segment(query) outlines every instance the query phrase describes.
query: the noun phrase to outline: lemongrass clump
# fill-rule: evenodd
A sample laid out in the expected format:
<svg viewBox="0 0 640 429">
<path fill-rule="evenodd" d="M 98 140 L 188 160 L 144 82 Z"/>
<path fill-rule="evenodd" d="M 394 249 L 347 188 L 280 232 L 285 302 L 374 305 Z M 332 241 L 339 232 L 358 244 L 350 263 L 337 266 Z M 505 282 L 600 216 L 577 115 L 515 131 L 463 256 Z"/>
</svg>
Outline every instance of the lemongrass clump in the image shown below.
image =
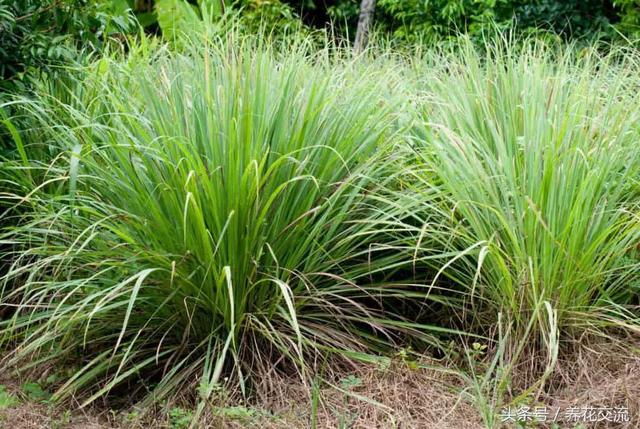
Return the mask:
<svg viewBox="0 0 640 429">
<path fill-rule="evenodd" d="M 638 147 L 640 108 L 637 78 L 639 61 L 634 53 L 613 51 L 603 57 L 595 51 L 554 50 L 534 42 L 519 46 L 489 45 L 484 53 L 468 46 L 451 55 L 441 54 L 440 61 L 447 65 L 433 72 L 425 70 L 417 123 L 412 140 L 415 150 L 405 164 L 413 177 L 410 193 L 431 195 L 435 186 L 442 196 L 439 202 L 413 206 L 409 209 L 414 213 L 440 213 L 440 221 L 418 224 L 415 235 L 441 235 L 439 251 L 456 254 L 440 272 L 440 280 L 452 283 L 468 295 L 459 317 L 484 332 L 495 332 L 496 323 L 501 322 L 502 335 L 508 335 L 520 351 L 524 345 L 550 347 L 550 337 L 557 347 L 557 332 L 578 334 L 588 328 L 611 324 L 623 325 L 638 316 L 629 306 L 637 302 L 640 263 L 637 250 L 640 234 L 637 185 L 640 162 Z"/>
<path fill-rule="evenodd" d="M 4 196 L 15 225 L 4 230 L 3 239 L 14 247 L 9 268 L 2 278 L 2 303 L 21 307 L 0 324 L 0 337 L 16 346 L 4 363 L 6 369 L 29 355 L 45 361 L 81 354 L 83 363 L 71 378 L 56 390 L 55 399 L 88 390 L 87 403 L 127 383 L 156 400 L 185 389 L 208 399 L 225 380 L 242 389 L 284 359 L 304 374 L 305 357 L 319 351 L 349 354 L 374 351 L 393 341 L 393 331 L 426 336 L 391 311 L 382 312 L 381 297 L 395 292 L 382 286 L 403 261 L 403 253 L 377 253 L 378 223 L 367 219 L 393 216 L 388 211 L 376 210 L 371 188 L 385 178 L 371 158 L 385 153 L 393 135 L 393 107 L 398 99 L 393 71 L 309 53 L 293 46 L 285 54 L 247 43 L 221 43 L 194 48 L 186 54 L 156 53 L 145 62 L 102 59 L 82 71 L 84 80 L 70 83 L 63 98 L 49 89 L 34 100 L 21 101 L 21 114 L 39 125 L 26 133 L 29 143 L 15 141 L 27 155 L 11 171 L 24 179 L 22 188 Z M 50 159 L 30 155 L 43 143 L 50 149 Z"/>
</svg>

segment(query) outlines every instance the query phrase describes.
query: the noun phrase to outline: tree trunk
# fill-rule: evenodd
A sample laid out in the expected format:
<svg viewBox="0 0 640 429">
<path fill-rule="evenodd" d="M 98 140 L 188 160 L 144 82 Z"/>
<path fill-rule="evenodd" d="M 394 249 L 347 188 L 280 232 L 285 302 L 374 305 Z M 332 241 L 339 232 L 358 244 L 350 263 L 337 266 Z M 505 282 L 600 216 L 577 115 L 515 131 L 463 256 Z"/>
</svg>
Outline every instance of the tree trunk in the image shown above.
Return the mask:
<svg viewBox="0 0 640 429">
<path fill-rule="evenodd" d="M 361 53 L 367 46 L 369 33 L 373 20 L 375 10 L 376 0 L 362 0 L 361 3 L 359 16 L 354 46 L 354 53 L 357 54 Z"/>
</svg>

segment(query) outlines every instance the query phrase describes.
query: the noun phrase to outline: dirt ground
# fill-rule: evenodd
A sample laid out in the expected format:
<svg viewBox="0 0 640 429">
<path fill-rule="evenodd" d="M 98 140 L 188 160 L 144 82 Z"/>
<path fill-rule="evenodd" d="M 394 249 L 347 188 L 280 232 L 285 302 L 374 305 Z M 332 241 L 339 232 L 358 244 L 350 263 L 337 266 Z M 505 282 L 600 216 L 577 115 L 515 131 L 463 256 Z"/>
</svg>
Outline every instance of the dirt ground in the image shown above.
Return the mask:
<svg viewBox="0 0 640 429">
<path fill-rule="evenodd" d="M 275 428 L 289 429 L 314 427 L 321 428 L 393 428 L 474 429 L 487 427 L 482 415 L 483 406 L 479 404 L 469 379 L 441 366 L 418 367 L 400 362 L 383 369 L 373 365 L 361 365 L 331 385 L 326 383 L 313 394 L 311 389 L 295 379 L 271 379 L 251 405 L 233 403 L 209 413 L 200 427 L 221 428 Z M 535 399 L 527 404 L 533 408 L 541 405 L 549 415 L 545 423 L 529 424 L 525 427 L 556 428 L 640 428 L 640 360 L 637 346 L 601 344 L 593 347 L 582 347 L 574 353 L 559 360 L 553 378 L 534 394 Z M 156 412 L 154 417 L 136 418 L 135 409 L 116 412 L 103 408 L 81 409 L 68 404 L 65 409 L 54 409 L 28 399 L 20 389 L 24 381 L 0 376 L 0 383 L 21 402 L 0 412 L 0 427 L 14 429 L 66 428 L 75 429 L 185 428 L 189 425 L 182 419 L 188 412 L 174 409 Z M 609 421 L 603 418 L 597 423 L 584 420 L 581 427 L 569 414 L 573 409 L 598 410 L 604 407 L 624 409 L 629 421 Z M 495 427 L 514 428 L 514 423 L 504 423 L 506 406 L 499 404 L 493 416 Z M 491 392 L 486 392 L 486 402 L 491 404 Z M 550 421 L 554 414 L 557 419 L 556 427 Z"/>
</svg>

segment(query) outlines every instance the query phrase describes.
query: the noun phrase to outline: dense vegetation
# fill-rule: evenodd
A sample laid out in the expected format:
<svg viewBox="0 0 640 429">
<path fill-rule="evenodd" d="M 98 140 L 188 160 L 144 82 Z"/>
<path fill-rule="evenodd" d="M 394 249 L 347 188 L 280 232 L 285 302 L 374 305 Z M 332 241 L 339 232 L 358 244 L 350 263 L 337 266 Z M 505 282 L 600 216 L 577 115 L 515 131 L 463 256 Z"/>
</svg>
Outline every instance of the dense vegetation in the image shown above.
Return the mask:
<svg viewBox="0 0 640 429">
<path fill-rule="evenodd" d="M 214 1 L 192 5 L 176 0 L 137 2 L 25 1 L 0 6 L 8 31 L 2 32 L 3 78 L 8 89 L 0 106 L 3 145 L 0 162 L 0 371 L 25 370 L 49 363 L 67 368 L 69 376 L 54 383 L 53 401 L 80 398 L 83 405 L 124 392 L 147 405 L 181 396 L 197 407 L 196 421 L 209 402 L 230 391 L 249 398 L 260 381 L 282 372 L 310 381 L 326 365 L 357 361 L 381 361 L 398 352 L 447 356 L 450 351 L 488 350 L 487 375 L 498 380 L 495 394 L 511 399 L 542 386 L 554 370 L 559 354 L 584 334 L 639 333 L 640 242 L 640 151 L 640 56 L 634 44 L 566 43 L 559 38 L 517 33 L 480 41 L 484 25 L 505 26 L 515 12 L 521 30 L 537 28 L 544 15 L 553 30 L 567 37 L 619 28 L 632 35 L 635 9 L 628 3 L 561 2 L 440 2 L 450 16 L 420 17 L 419 3 L 379 1 L 378 30 L 401 38 L 405 49 L 381 42 L 358 56 L 332 36 L 310 32 L 291 11 L 301 8 L 306 25 L 319 25 L 331 16 L 351 19 L 345 2 L 305 15 L 314 4 L 271 4 L 266 21 L 258 3 L 238 9 Z M 452 43 L 411 45 L 411 41 L 452 37 L 455 27 L 470 30 Z M 514 392 L 515 368 L 526 359 L 534 362 Z M 569 15 L 578 20 L 569 33 L 560 23 Z"/>
<path fill-rule="evenodd" d="M 129 13 L 126 1 L 108 1 L 98 2 L 83 0 L 1 0 L 0 5 L 0 89 L 17 85 L 22 88 L 26 74 L 45 72 L 56 74 L 56 67 L 77 59 L 82 51 L 88 54 L 93 51 L 100 50 L 111 35 L 135 30 L 134 17 Z"/>
<path fill-rule="evenodd" d="M 376 22 L 381 31 L 392 34 L 395 39 L 408 40 L 427 40 L 431 42 L 446 37 L 454 36 L 461 31 L 477 36 L 497 26 L 504 29 L 515 25 L 517 29 L 526 32 L 543 30 L 553 32 L 568 37 L 612 36 L 613 26 L 617 26 L 627 32 L 637 31 L 637 14 L 638 6 L 631 1 L 619 2 L 603 0 L 466 0 L 438 0 L 432 1 L 410 0 L 378 0 Z M 302 16 L 316 24 L 330 18 L 344 29 L 353 29 L 358 15 L 358 2 L 349 0 L 338 0 L 332 2 L 289 0 L 295 10 L 302 10 Z M 325 9 L 322 4 L 332 4 Z"/>
<path fill-rule="evenodd" d="M 188 31 L 233 17 L 240 17 L 246 30 L 255 32 L 263 28 L 275 33 L 299 32 L 302 27 L 309 29 L 332 27 L 333 36 L 340 38 L 353 39 L 360 3 L 356 0 L 200 0 L 196 1 L 178 0 L 0 0 L 0 88 L 25 88 L 34 72 L 60 73 L 62 65 L 108 48 L 114 39 L 120 43 L 128 35 L 136 35 L 142 29 L 151 34 L 163 34 L 167 40 L 172 40 L 177 32 Z M 398 43 L 425 43 L 430 45 L 456 37 L 462 32 L 479 39 L 498 30 L 514 29 L 523 33 L 541 33 L 579 40 L 634 38 L 640 33 L 640 7 L 635 0 L 473 0 L 440 0 L 434 1 L 380 0 L 377 5 L 375 20 L 376 32 Z"/>
</svg>

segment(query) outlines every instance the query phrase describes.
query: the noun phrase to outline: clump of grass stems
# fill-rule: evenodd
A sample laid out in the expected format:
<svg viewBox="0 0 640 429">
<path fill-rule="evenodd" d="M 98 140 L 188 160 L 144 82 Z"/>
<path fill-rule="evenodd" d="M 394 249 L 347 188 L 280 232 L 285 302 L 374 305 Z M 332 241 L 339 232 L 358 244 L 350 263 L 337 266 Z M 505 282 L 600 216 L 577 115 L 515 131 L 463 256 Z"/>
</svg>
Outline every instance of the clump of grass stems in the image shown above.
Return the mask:
<svg viewBox="0 0 640 429">
<path fill-rule="evenodd" d="M 456 311 L 465 328 L 489 335 L 502 316 L 502 329 L 508 333 L 510 345 L 505 355 L 517 361 L 525 348 L 533 352 L 557 346 L 556 330 L 567 336 L 612 325 L 636 329 L 640 261 L 637 248 L 640 237 L 638 202 L 640 108 L 637 78 L 639 64 L 636 51 L 612 48 L 606 55 L 595 49 L 554 49 L 532 40 L 518 46 L 496 41 L 480 50 L 464 45 L 453 54 L 438 53 L 440 66 L 435 73 L 429 71 L 417 86 L 422 92 L 416 108 L 418 120 L 411 134 L 412 147 L 403 162 L 406 199 L 416 237 L 430 236 L 438 245 L 435 252 L 458 252 L 444 267 L 437 267 L 439 280 L 465 293 L 467 302 Z M 424 253 L 435 251 L 422 245 Z M 421 214 L 426 220 L 414 221 Z M 433 193 L 440 197 L 434 204 Z"/>
<path fill-rule="evenodd" d="M 403 253 L 389 252 L 395 243 L 388 240 L 378 252 L 379 223 L 374 220 L 392 216 L 366 197 L 374 184 L 387 180 L 373 158 L 386 152 L 394 137 L 394 79 L 390 69 L 382 70 L 348 61 L 338 64 L 322 53 L 311 57 L 303 48 L 292 47 L 284 54 L 248 43 L 217 43 L 180 54 L 156 53 L 146 62 L 102 59 L 83 71 L 86 77 L 63 90 L 45 92 L 30 100 L 18 100 L 21 114 L 32 120 L 33 128 L 15 141 L 25 156 L 5 169 L 14 190 L 2 196 L 13 225 L 5 230 L 1 240 L 13 246 L 8 271 L 2 275 L 0 300 L 8 315 L 0 324 L 0 340 L 16 347 L 2 363 L 6 369 L 31 356 L 33 365 L 78 356 L 82 362 L 73 376 L 55 391 L 54 400 L 85 392 L 85 404 L 122 386 L 135 387 L 152 402 L 179 392 L 196 392 L 206 401 L 226 383 L 247 391 L 253 378 L 267 375 L 272 365 L 293 365 L 305 378 L 306 356 L 334 351 L 350 357 L 385 349 L 403 334 L 431 341 L 435 339 L 380 303 L 386 294 L 403 296 L 404 289 L 387 280 L 405 263 Z"/>
</svg>

